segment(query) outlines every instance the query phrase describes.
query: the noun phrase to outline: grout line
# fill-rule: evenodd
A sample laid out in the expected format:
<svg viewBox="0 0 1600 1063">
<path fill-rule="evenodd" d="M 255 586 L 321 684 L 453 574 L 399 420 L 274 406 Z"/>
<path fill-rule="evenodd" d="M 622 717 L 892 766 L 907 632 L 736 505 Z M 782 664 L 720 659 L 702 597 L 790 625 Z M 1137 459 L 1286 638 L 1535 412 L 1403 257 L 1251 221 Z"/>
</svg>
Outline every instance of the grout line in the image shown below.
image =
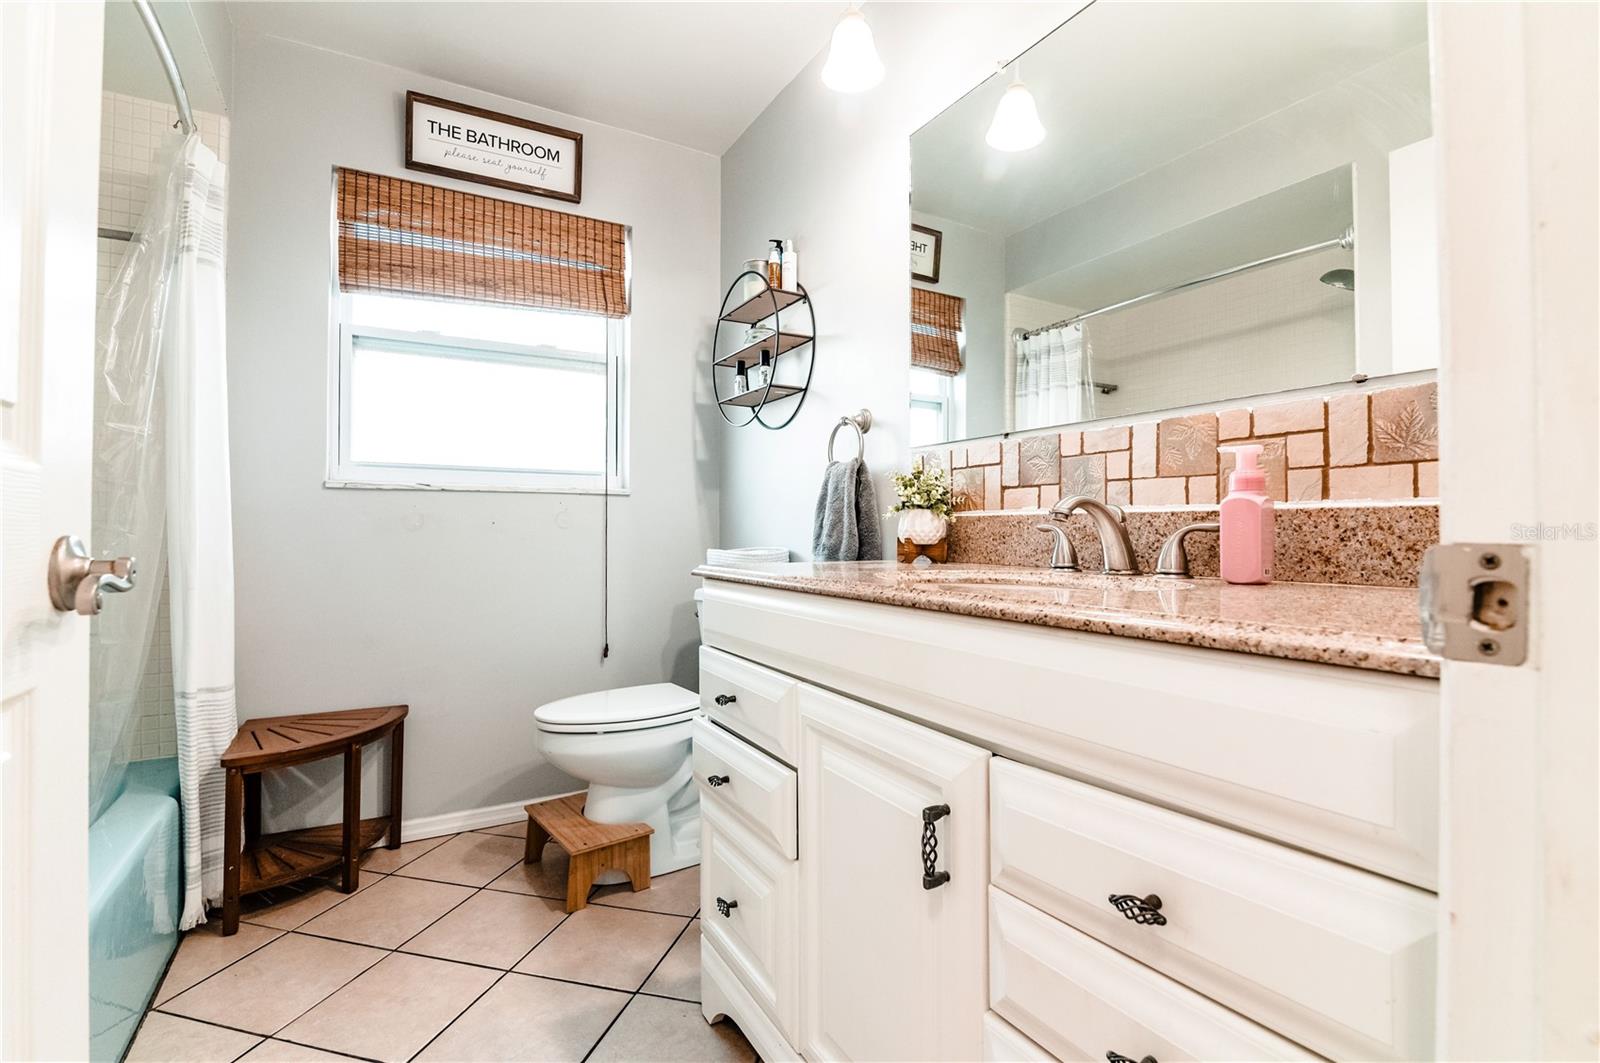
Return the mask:
<svg viewBox="0 0 1600 1063">
<path fill-rule="evenodd" d="M 412 1055 L 407 1057 L 408 1061 L 415 1059 L 423 1053 L 439 1038 L 496 986 L 500 984 L 510 972 L 502 970 L 497 977 L 479 994 L 453 1017 L 422 1046 Z"/>
<path fill-rule="evenodd" d="M 251 923 L 252 927 L 273 932 L 275 936 L 269 940 L 243 954 L 197 981 L 193 984 L 157 1004 L 155 1000 L 155 994 L 160 992 L 161 984 L 159 981 L 146 1012 L 163 1010 L 165 1004 L 174 1001 L 245 959 L 256 954 L 268 945 L 272 944 L 292 932 Z M 174 952 L 162 977 L 163 982 L 170 971 L 171 963 L 176 960 L 178 949 L 182 949 L 184 938 L 200 929 L 197 927 L 181 933 L 178 948 Z M 177 1014 L 169 1012 L 163 1012 L 167 1014 Z"/>
<path fill-rule="evenodd" d="M 582 1058 L 581 1063 L 586 1063 L 604 1040 L 622 1016 L 641 994 L 642 988 L 654 975 L 667 956 L 687 932 L 693 920 L 687 920 L 676 936 L 632 993 L 627 1001 Z"/>
<path fill-rule="evenodd" d="M 383 1061 L 370 1057 L 362 1056 L 347 1052 L 342 1052 L 292 1040 L 292 1039 L 270 1035 L 265 1039 L 306 1048 L 321 1052 L 325 1052 L 339 1057 L 365 1061 L 365 1063 L 383 1063 Z"/>
</svg>

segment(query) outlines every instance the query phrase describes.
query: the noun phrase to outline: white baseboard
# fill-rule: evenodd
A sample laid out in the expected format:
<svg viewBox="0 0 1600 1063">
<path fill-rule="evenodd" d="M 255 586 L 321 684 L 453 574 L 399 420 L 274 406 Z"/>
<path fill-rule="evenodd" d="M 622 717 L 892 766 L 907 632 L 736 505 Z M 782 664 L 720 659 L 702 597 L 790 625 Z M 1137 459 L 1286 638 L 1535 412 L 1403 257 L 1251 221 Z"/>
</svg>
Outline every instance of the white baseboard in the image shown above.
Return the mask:
<svg viewBox="0 0 1600 1063">
<path fill-rule="evenodd" d="M 564 793 L 548 795 L 492 806 L 403 820 L 401 828 L 402 841 L 413 841 L 453 834 L 494 826 L 526 821 L 525 805 L 531 803 L 569 795 Z"/>
</svg>

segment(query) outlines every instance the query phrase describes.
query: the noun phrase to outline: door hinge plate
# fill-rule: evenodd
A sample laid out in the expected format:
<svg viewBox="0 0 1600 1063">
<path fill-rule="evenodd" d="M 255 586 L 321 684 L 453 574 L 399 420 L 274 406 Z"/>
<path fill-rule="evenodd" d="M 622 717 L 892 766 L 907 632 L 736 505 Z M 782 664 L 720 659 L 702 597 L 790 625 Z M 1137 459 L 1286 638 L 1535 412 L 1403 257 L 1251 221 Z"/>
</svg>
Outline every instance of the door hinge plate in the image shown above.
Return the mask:
<svg viewBox="0 0 1600 1063">
<path fill-rule="evenodd" d="M 1529 617 L 1528 559 L 1522 547 L 1503 543 L 1453 543 L 1436 545 L 1426 550 L 1419 579 L 1419 602 L 1424 641 L 1430 651 L 1446 659 L 1509 666 L 1521 665 L 1526 661 Z"/>
</svg>

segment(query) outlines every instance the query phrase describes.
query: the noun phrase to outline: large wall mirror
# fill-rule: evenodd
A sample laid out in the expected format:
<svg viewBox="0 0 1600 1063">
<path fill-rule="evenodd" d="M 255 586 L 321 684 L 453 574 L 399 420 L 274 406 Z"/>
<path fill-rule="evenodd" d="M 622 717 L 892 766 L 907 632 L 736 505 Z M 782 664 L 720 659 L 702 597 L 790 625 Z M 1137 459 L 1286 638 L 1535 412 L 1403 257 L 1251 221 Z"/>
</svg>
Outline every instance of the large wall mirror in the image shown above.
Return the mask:
<svg viewBox="0 0 1600 1063">
<path fill-rule="evenodd" d="M 1438 352 L 1427 17 L 1423 3 L 1093 3 L 912 136 L 912 446 L 1169 410 L 1433 368 Z M 1008 104 L 994 129 L 1002 98 L 1019 80 L 1034 100 L 1044 137 Z"/>
</svg>

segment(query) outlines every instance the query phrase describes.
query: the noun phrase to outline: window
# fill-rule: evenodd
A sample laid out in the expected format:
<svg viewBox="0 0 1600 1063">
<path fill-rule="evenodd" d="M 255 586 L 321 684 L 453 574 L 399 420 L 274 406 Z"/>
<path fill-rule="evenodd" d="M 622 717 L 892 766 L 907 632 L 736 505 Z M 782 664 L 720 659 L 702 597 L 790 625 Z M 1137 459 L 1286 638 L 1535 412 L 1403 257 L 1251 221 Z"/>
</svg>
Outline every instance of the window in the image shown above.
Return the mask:
<svg viewBox="0 0 1600 1063">
<path fill-rule="evenodd" d="M 600 490 L 604 471 L 611 466 L 610 488 L 625 489 L 617 411 L 625 408 L 625 322 L 596 315 L 431 300 L 355 292 L 340 294 L 336 444 L 330 481 L 343 484 L 501 489 Z"/>
<path fill-rule="evenodd" d="M 910 403 L 909 446 L 913 448 L 938 444 L 958 437 L 953 430 L 953 385 L 956 378 L 940 372 L 914 367 L 910 370 Z"/>
<path fill-rule="evenodd" d="M 335 345 L 331 366 L 328 485 L 482 490 L 618 491 L 626 489 L 626 231 L 619 225 L 343 169 L 337 173 L 338 286 L 334 296 Z"/>
</svg>

